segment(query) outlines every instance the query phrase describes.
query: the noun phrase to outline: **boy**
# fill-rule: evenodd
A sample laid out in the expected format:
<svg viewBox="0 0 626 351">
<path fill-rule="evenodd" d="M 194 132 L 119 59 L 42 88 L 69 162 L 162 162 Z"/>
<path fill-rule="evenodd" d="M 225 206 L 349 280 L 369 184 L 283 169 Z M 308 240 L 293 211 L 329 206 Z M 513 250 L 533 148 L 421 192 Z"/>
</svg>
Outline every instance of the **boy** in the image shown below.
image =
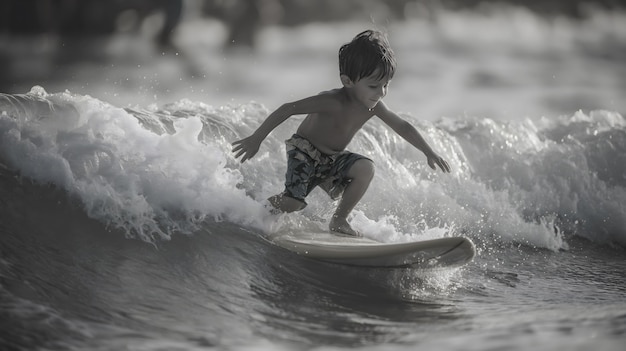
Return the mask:
<svg viewBox="0 0 626 351">
<path fill-rule="evenodd" d="M 307 115 L 291 139 L 286 141 L 288 159 L 285 188 L 282 193 L 268 198 L 271 205 L 283 212 L 302 210 L 306 206 L 305 197 L 318 185 L 334 199 L 342 197 L 329 225 L 329 231 L 343 235 L 362 236 L 348 224 L 347 217 L 366 191 L 374 175 L 373 161 L 364 156 L 344 150 L 357 132 L 372 116 L 377 116 L 400 136 L 426 155 L 428 165 L 435 170 L 437 165 L 444 172 L 450 172 L 450 167 L 444 159 L 435 153 L 415 128 L 409 123 L 387 108 L 382 99 L 387 93 L 389 83 L 393 77 L 396 66 L 394 55 L 384 35 L 378 31 L 368 30 L 359 34 L 349 43 L 342 46 L 339 51 L 340 78 L 343 87 L 297 101 L 284 104 L 272 113 L 251 136 L 234 142 L 233 151 L 242 163 L 251 158 L 258 152 L 261 143 L 270 132 L 292 115 Z"/>
</svg>

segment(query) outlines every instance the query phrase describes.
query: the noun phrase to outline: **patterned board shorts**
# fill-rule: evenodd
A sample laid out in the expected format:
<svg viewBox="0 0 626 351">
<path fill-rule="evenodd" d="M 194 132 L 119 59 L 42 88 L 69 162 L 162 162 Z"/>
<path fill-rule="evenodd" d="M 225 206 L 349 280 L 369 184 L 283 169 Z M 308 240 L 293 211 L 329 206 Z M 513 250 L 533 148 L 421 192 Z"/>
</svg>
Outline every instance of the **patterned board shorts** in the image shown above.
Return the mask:
<svg viewBox="0 0 626 351">
<path fill-rule="evenodd" d="M 347 177 L 348 170 L 358 159 L 366 159 L 372 161 L 365 156 L 347 151 L 343 151 L 336 154 L 330 155 L 322 153 L 306 139 L 296 134 L 291 138 L 285 141 L 288 159 L 284 195 L 301 201 L 306 205 L 305 199 L 316 186 L 320 186 L 333 200 L 339 198 L 350 181 Z"/>
</svg>

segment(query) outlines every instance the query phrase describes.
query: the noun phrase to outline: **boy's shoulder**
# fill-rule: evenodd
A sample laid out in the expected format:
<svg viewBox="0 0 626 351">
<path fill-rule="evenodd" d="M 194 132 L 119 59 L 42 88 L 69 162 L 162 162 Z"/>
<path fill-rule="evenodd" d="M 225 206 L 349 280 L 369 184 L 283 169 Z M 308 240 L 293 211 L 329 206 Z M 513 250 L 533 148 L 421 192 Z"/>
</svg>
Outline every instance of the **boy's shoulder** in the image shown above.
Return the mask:
<svg viewBox="0 0 626 351">
<path fill-rule="evenodd" d="M 300 110 L 305 110 L 309 113 L 315 112 L 320 113 L 336 113 L 341 111 L 345 105 L 345 99 L 343 95 L 342 89 L 331 89 L 333 90 L 322 91 L 317 94 L 301 100 L 296 103 L 301 106 Z"/>
<path fill-rule="evenodd" d="M 344 88 L 337 88 L 329 90 L 328 90 L 318 93 L 318 96 L 320 96 L 332 98 L 339 98 L 343 96 L 344 94 Z"/>
<path fill-rule="evenodd" d="M 341 114 L 351 109 L 351 102 L 345 89 L 346 88 L 338 88 L 320 92 L 318 94 L 302 99 L 295 103 L 301 107 L 297 110 L 308 111 L 303 113 Z"/>
<path fill-rule="evenodd" d="M 344 88 L 338 88 L 320 92 L 316 97 L 322 102 L 329 105 L 339 108 L 343 107 L 347 103 L 346 93 Z"/>
</svg>

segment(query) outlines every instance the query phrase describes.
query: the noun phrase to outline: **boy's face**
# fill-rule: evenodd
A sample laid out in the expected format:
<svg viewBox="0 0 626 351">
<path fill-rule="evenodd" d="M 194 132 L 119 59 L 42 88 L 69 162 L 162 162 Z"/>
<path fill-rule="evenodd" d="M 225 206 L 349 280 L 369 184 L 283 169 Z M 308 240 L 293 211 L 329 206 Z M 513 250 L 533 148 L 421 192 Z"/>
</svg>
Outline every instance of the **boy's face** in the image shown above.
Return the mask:
<svg viewBox="0 0 626 351">
<path fill-rule="evenodd" d="M 353 92 L 352 96 L 359 102 L 369 109 L 373 109 L 378 103 L 387 93 L 390 80 L 387 76 L 380 78 L 376 71 L 373 74 L 355 81 L 350 80 L 347 76 L 341 76 L 345 87 L 349 89 Z"/>
</svg>

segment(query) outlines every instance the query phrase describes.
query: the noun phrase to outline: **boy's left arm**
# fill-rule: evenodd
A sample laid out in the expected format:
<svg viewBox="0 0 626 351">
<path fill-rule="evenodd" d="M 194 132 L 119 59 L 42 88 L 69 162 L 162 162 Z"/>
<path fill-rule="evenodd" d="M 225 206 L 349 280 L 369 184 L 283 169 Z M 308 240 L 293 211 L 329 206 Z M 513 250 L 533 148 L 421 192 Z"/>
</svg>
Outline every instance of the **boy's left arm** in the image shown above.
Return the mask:
<svg viewBox="0 0 626 351">
<path fill-rule="evenodd" d="M 450 172 L 450 167 L 448 163 L 431 148 L 426 141 L 413 125 L 399 116 L 395 113 L 387 108 L 381 100 L 374 109 L 374 113 L 386 124 L 400 136 L 426 155 L 428 164 L 432 169 L 436 170 L 437 165 L 444 172 Z"/>
</svg>

